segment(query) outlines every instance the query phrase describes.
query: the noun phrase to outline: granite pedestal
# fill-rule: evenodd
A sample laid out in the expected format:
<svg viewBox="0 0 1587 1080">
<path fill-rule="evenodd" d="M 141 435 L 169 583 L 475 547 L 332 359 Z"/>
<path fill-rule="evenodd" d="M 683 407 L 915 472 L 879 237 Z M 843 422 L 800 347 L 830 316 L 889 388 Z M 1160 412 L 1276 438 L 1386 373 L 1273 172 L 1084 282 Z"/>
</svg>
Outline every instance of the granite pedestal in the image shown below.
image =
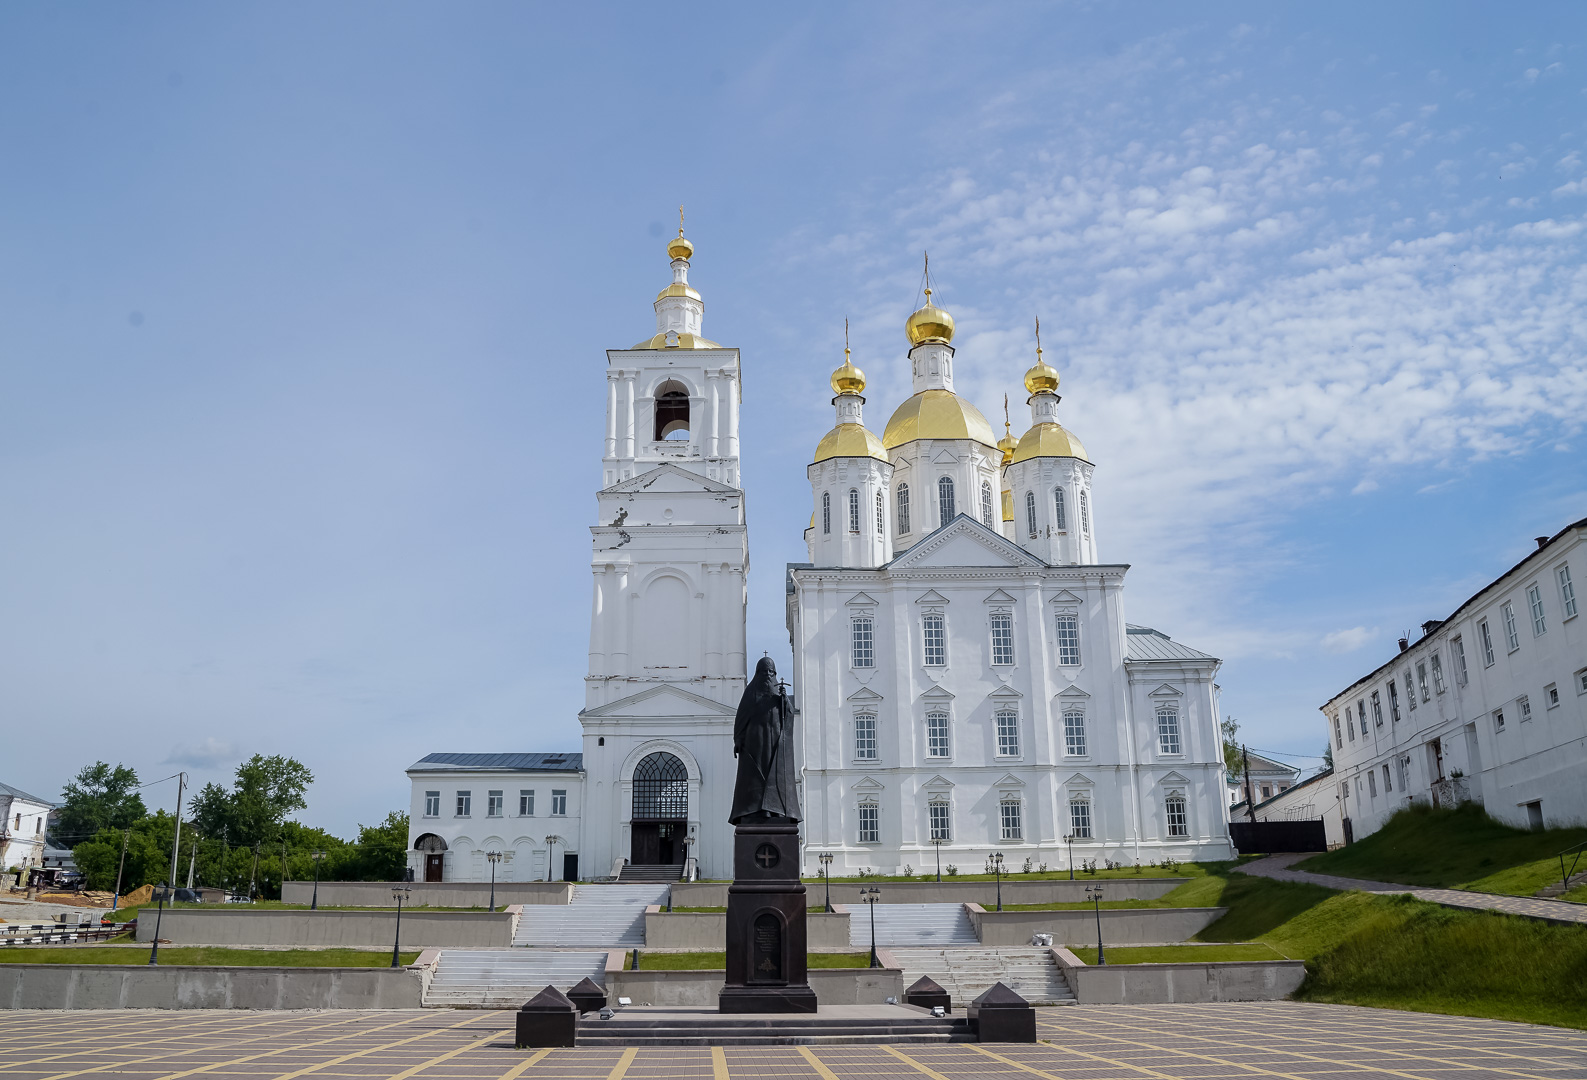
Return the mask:
<svg viewBox="0 0 1587 1080">
<path fill-rule="evenodd" d="M 740 824 L 735 829 L 735 880 L 729 888 L 726 916 L 726 983 L 719 997 L 720 1013 L 814 1013 L 817 1008 L 816 995 L 807 980 L 806 890 L 799 876 L 800 863 L 797 823 L 785 820 Z"/>
</svg>

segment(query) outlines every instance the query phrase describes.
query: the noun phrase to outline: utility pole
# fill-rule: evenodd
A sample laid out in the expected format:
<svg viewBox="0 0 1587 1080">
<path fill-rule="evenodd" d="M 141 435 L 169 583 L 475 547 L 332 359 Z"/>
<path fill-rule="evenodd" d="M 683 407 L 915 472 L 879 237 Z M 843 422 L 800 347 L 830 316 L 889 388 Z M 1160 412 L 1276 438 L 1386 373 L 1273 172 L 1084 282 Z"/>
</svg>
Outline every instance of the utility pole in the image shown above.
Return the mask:
<svg viewBox="0 0 1587 1080">
<path fill-rule="evenodd" d="M 122 881 L 126 853 L 130 836 L 130 827 L 124 830 L 124 842 L 118 866 L 118 873 L 113 902 L 112 912 L 116 911 L 119 904 L 119 897 Z"/>
<path fill-rule="evenodd" d="M 179 854 L 179 846 L 183 796 L 185 788 L 186 772 L 178 772 L 178 794 L 170 871 L 166 881 L 169 886 L 174 886 L 176 877 Z"/>
<path fill-rule="evenodd" d="M 196 861 L 196 848 L 198 837 L 195 832 L 192 838 L 190 849 L 190 863 L 186 887 L 191 890 L 194 886 Z"/>
<path fill-rule="evenodd" d="M 1243 765 L 1244 780 L 1248 820 L 1255 823 L 1252 786 L 1250 777 L 1249 756 L 1246 747 L 1243 743 L 1241 749 Z"/>
<path fill-rule="evenodd" d="M 283 831 L 282 840 L 282 861 L 281 874 L 280 895 L 278 899 L 284 902 L 285 898 L 284 892 L 284 888 L 287 878 L 287 841 Z"/>
<path fill-rule="evenodd" d="M 256 888 L 259 851 L 259 845 L 257 841 L 253 848 L 253 856 L 248 895 L 250 904 L 253 902 Z"/>
</svg>

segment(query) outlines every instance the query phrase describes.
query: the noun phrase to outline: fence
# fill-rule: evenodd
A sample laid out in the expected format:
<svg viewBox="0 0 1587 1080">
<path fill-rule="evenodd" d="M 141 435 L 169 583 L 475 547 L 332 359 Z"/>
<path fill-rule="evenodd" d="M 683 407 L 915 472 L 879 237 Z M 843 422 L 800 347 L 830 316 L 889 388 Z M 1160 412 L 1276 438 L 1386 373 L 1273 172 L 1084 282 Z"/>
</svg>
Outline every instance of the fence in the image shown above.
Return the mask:
<svg viewBox="0 0 1587 1080">
<path fill-rule="evenodd" d="M 33 924 L 29 925 L 9 924 L 0 925 L 0 947 L 53 944 L 66 944 L 110 939 L 135 928 L 135 920 L 126 924 L 120 924 L 110 927 L 101 927 L 90 924 Z"/>
<path fill-rule="evenodd" d="M 1243 854 L 1262 853 L 1323 852 L 1327 850 L 1324 822 L 1319 819 L 1305 821 L 1282 821 L 1230 822 L 1230 837 L 1236 849 Z"/>
</svg>

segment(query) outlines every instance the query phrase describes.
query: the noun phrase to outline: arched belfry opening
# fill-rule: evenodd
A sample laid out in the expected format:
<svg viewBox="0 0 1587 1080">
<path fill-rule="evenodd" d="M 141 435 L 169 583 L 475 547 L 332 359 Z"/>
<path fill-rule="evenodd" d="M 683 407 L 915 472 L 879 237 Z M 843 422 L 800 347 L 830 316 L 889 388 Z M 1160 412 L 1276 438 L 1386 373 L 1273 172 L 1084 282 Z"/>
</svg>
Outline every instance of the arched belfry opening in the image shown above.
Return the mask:
<svg viewBox="0 0 1587 1080">
<path fill-rule="evenodd" d="M 655 440 L 688 440 L 690 432 L 690 403 L 688 390 L 682 383 L 669 379 L 658 387 L 655 394 Z"/>
<path fill-rule="evenodd" d="M 688 812 L 688 775 L 683 762 L 670 752 L 656 752 L 644 757 L 635 768 L 632 785 L 631 840 L 630 863 L 634 865 L 678 865 L 684 862 Z"/>
</svg>

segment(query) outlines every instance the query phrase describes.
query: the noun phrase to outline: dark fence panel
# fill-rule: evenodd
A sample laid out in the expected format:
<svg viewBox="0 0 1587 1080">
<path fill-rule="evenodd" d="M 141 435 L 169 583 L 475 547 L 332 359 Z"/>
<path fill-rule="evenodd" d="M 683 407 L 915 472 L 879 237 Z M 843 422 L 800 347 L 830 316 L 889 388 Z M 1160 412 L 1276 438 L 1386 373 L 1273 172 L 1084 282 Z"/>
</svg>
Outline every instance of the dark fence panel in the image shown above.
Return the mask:
<svg viewBox="0 0 1587 1080">
<path fill-rule="evenodd" d="M 1318 820 L 1283 821 L 1230 822 L 1230 834 L 1234 845 L 1241 854 L 1258 853 L 1318 852 L 1327 851 L 1324 823 Z"/>
</svg>

